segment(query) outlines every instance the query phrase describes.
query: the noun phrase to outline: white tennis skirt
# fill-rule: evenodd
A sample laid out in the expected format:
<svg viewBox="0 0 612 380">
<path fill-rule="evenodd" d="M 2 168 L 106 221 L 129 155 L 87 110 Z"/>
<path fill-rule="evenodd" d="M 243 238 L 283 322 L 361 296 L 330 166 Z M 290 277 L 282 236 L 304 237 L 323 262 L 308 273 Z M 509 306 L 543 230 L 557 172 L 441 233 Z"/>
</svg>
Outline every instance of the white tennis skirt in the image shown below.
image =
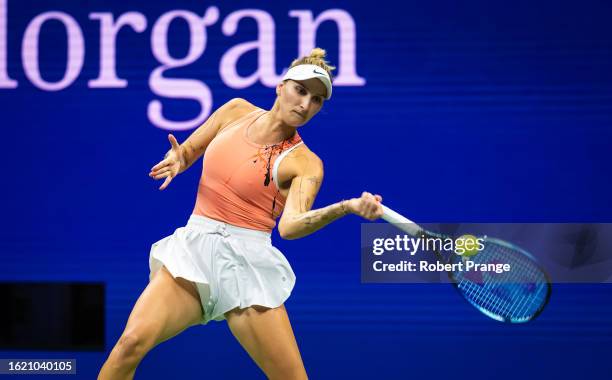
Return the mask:
<svg viewBox="0 0 612 380">
<path fill-rule="evenodd" d="M 153 244 L 149 255 L 150 279 L 163 265 L 175 277 L 181 277 L 196 284 L 203 310 L 202 325 L 212 320 L 223 321 L 225 313 L 235 308 L 246 308 L 253 305 L 275 308 L 283 304 L 289 296 L 295 284 L 295 275 L 289 263 L 282 253 L 271 244 L 270 233 L 239 227 L 198 215 L 191 215 L 187 225 L 179 228 L 171 235 Z"/>
</svg>

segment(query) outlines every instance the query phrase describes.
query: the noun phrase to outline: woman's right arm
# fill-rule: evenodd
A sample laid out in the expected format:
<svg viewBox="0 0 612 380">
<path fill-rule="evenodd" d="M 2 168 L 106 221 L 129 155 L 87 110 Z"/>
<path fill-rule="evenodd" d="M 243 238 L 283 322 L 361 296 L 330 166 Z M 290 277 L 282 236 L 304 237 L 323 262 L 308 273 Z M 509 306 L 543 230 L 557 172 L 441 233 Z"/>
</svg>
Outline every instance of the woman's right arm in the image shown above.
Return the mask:
<svg viewBox="0 0 612 380">
<path fill-rule="evenodd" d="M 223 127 L 235 119 L 235 114 L 244 112 L 244 108 L 254 107 L 244 99 L 236 98 L 229 101 L 218 109 L 180 145 L 171 133 L 168 137 L 172 148 L 167 152 L 163 159 L 151 169 L 149 176 L 155 179 L 166 179 L 159 189 L 164 190 L 175 176 L 183 172 L 187 169 L 204 154 L 205 150 L 214 138 Z"/>
<path fill-rule="evenodd" d="M 223 127 L 234 119 L 232 116 L 235 112 L 237 108 L 240 108 L 250 104 L 246 100 L 238 98 L 234 98 L 219 108 L 207 119 L 205 123 L 196 129 L 180 146 L 181 159 L 182 163 L 179 173 L 181 173 L 187 169 L 204 154 L 207 147 L 217 134 Z"/>
</svg>

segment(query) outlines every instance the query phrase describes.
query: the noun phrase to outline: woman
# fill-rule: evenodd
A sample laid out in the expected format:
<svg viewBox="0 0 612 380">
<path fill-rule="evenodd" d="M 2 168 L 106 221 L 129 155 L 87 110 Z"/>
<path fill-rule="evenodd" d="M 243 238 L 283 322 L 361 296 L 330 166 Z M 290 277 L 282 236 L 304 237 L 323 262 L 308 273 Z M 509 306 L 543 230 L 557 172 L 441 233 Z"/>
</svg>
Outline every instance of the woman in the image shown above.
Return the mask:
<svg viewBox="0 0 612 380">
<path fill-rule="evenodd" d="M 350 213 L 372 220 L 382 216 L 381 197 L 364 192 L 361 197 L 342 201 L 320 209 L 310 210 L 323 179 L 323 165 L 320 159 L 304 145 L 296 129 L 305 124 L 319 111 L 332 92 L 331 73 L 333 69 L 325 60 L 325 51 L 316 47 L 309 56 L 294 61 L 276 90 L 277 97 L 271 111 L 265 111 L 242 99 L 233 99 L 221 107 L 181 145 L 169 134 L 171 149 L 163 160 L 152 168 L 150 176 L 155 179 L 166 178 L 159 190 L 165 189 L 176 175 L 186 170 L 206 151 L 195 207 L 187 225 L 152 246 L 150 257 L 151 280 L 133 308 L 124 331 L 100 372 L 99 379 L 131 379 L 138 364 L 150 349 L 193 325 L 226 319 L 232 333 L 269 379 L 306 379 L 306 373 L 284 305 L 294 285 L 295 277 L 287 260 L 270 242 L 270 233 L 282 212 L 278 227 L 281 238 L 292 239 L 303 237 Z"/>
</svg>

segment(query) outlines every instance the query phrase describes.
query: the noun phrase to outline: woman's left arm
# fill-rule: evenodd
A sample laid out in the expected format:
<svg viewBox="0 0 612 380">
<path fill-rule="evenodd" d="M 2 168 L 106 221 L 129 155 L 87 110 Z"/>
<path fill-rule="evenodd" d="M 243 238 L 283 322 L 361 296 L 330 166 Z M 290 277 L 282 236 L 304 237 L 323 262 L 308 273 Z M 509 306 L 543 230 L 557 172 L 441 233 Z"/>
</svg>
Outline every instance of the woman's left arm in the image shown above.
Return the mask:
<svg viewBox="0 0 612 380">
<path fill-rule="evenodd" d="M 292 179 L 283 214 L 278 225 L 279 234 L 285 239 L 295 239 L 303 237 L 312 233 L 332 222 L 350 213 L 359 215 L 369 220 L 374 220 L 382 216 L 382 209 L 381 205 L 382 197 L 365 192 L 360 197 L 341 201 L 322 208 L 311 210 L 313 204 L 322 182 L 323 176 L 323 163 L 314 153 L 309 154 L 296 158 L 297 175 Z"/>
</svg>

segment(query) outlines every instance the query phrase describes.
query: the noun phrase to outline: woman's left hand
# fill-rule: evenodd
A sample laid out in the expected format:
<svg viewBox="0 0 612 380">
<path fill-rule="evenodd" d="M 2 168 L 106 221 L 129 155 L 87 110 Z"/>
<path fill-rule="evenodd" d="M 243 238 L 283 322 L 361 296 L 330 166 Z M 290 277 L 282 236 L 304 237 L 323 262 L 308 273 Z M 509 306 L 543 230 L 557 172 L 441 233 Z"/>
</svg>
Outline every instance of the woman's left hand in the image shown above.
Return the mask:
<svg viewBox="0 0 612 380">
<path fill-rule="evenodd" d="M 377 194 L 375 195 L 368 192 L 363 192 L 360 198 L 354 198 L 346 201 L 346 206 L 349 212 L 360 216 L 368 220 L 375 220 L 379 218 L 383 215 L 382 203 L 382 196 Z"/>
</svg>

